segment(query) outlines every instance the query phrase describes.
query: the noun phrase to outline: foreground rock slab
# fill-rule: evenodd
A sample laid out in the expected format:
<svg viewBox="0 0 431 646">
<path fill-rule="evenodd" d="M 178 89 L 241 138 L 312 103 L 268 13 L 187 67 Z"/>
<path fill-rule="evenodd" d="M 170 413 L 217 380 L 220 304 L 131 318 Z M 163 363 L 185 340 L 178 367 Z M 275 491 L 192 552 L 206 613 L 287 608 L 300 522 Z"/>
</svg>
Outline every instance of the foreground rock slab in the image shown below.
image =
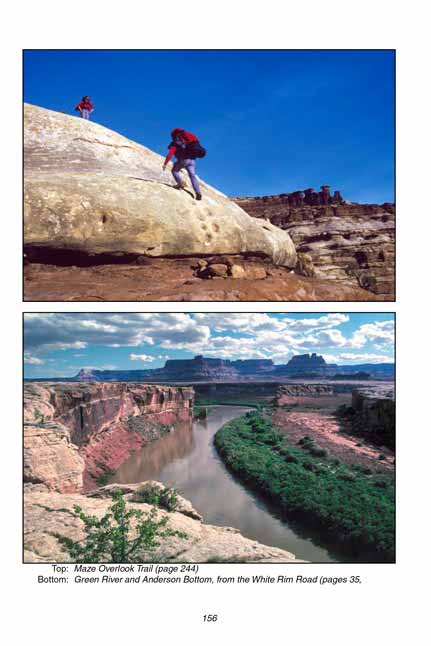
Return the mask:
<svg viewBox="0 0 431 646">
<path fill-rule="evenodd" d="M 79 505 L 85 513 L 100 517 L 107 513 L 113 501 L 102 491 L 98 496 L 96 491 L 87 496 L 76 494 L 63 494 L 48 490 L 42 486 L 29 485 L 25 486 L 24 504 L 24 561 L 28 563 L 35 562 L 70 562 L 70 557 L 56 537 L 59 534 L 80 542 L 84 537 L 82 529 L 83 523 L 73 515 L 73 505 Z M 188 507 L 185 511 L 167 512 L 162 510 L 158 512 L 160 518 L 168 516 L 169 526 L 173 529 L 187 534 L 187 539 L 172 537 L 162 540 L 156 554 L 151 555 L 144 553 L 139 555 L 142 561 L 160 561 L 204 563 L 209 561 L 250 562 L 277 562 L 281 563 L 302 562 L 296 560 L 293 554 L 282 549 L 266 546 L 242 536 L 237 529 L 204 524 L 198 519 L 190 516 Z M 150 512 L 151 506 L 143 503 L 129 502 L 127 504 L 144 512 Z M 130 492 L 124 497 L 128 500 L 134 494 Z M 136 487 L 143 486 L 140 482 Z"/>
<path fill-rule="evenodd" d="M 84 252 L 88 254 L 115 253 L 139 254 L 145 256 L 188 256 L 194 254 L 231 254 L 253 252 L 268 257 L 274 264 L 292 267 L 296 264 L 295 248 L 288 234 L 272 224 L 251 217 L 223 194 L 202 182 L 203 201 L 195 201 L 192 190 L 175 191 L 170 173 L 162 171 L 163 158 L 145 147 L 95 123 L 31 105 L 25 105 L 24 117 L 25 173 L 24 237 L 26 245 Z"/>
<path fill-rule="evenodd" d="M 106 264 L 95 266 L 60 266 L 53 264 L 28 264 L 24 270 L 25 301 L 231 301 L 362 301 L 373 301 L 382 300 L 371 292 L 353 284 L 340 284 L 333 281 L 308 278 L 298 275 L 283 267 L 276 267 L 260 260 L 244 261 L 245 272 L 266 272 L 266 279 L 253 280 L 234 276 L 204 280 L 195 276 L 196 259 L 151 258 L 146 265 L 128 264 Z"/>
</svg>

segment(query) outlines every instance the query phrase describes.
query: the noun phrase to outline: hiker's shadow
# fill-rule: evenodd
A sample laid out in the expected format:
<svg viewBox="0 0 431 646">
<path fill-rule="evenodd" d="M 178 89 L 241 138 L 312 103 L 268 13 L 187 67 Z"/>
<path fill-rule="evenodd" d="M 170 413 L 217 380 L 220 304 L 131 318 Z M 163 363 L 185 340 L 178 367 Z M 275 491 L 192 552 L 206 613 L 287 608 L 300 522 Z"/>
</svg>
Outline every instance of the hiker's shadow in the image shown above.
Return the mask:
<svg viewBox="0 0 431 646">
<path fill-rule="evenodd" d="M 131 176 L 128 178 L 133 179 L 147 182 L 151 182 L 161 184 L 176 191 L 177 191 L 181 190 L 189 195 L 194 199 L 194 195 L 193 192 L 186 188 L 182 189 L 177 189 L 171 184 L 166 182 L 162 182 L 158 180 L 155 180 L 137 177 Z"/>
</svg>

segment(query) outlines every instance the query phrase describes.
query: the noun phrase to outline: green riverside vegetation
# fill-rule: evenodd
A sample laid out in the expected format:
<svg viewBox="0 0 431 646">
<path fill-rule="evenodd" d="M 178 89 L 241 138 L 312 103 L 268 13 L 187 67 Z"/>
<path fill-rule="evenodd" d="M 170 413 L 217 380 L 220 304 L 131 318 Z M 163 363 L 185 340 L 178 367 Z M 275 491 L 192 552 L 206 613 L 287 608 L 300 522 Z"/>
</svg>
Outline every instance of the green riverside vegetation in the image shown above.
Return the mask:
<svg viewBox="0 0 431 646">
<path fill-rule="evenodd" d="M 346 551 L 357 559 L 392 563 L 395 559 L 395 497 L 393 476 L 376 474 L 359 466 L 349 466 L 330 456 L 309 437 L 305 436 L 298 445 L 289 444 L 283 434 L 260 412 L 254 411 L 227 424 L 216 433 L 214 443 L 220 455 L 228 467 L 246 483 L 277 503 L 286 516 L 316 529 L 337 549 Z"/>
</svg>

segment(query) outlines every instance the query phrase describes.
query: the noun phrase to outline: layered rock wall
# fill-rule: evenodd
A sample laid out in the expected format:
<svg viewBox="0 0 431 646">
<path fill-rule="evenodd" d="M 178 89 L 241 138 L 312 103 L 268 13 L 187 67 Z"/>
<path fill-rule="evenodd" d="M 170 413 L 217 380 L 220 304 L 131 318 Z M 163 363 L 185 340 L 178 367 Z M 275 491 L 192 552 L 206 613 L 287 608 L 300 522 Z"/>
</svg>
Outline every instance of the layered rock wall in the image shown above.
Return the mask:
<svg viewBox="0 0 431 646">
<path fill-rule="evenodd" d="M 352 407 L 355 413 L 353 424 L 355 431 L 365 436 L 375 444 L 381 444 L 395 450 L 395 398 L 393 386 L 385 385 L 374 386 L 376 387 L 359 388 L 352 391 Z"/>
<path fill-rule="evenodd" d="M 394 300 L 395 262 L 395 213 L 394 204 L 386 203 L 380 205 L 351 203 L 344 200 L 338 191 L 331 195 L 329 186 L 324 186 L 319 193 L 310 189 L 272 196 L 235 198 L 234 201 L 252 216 L 266 220 L 288 232 L 294 242 L 298 255 L 297 271 L 304 275 L 318 279 L 329 279 L 337 282 L 340 286 L 357 285 L 378 295 L 383 300 Z"/>
<path fill-rule="evenodd" d="M 280 387 L 277 392 L 276 397 L 276 401 L 277 405 L 289 404 L 293 402 L 298 398 L 309 397 L 317 397 L 333 395 L 334 391 L 332 385 L 322 384 L 288 384 Z"/>
<path fill-rule="evenodd" d="M 92 488 L 103 473 L 114 471 L 135 450 L 170 431 L 173 425 L 179 423 L 192 424 L 194 394 L 192 389 L 142 384 L 126 384 L 46 383 L 46 384 L 25 384 L 24 395 L 24 471 L 26 481 L 44 483 L 50 488 L 65 492 Z M 132 422 L 139 419 L 139 425 Z"/>
</svg>

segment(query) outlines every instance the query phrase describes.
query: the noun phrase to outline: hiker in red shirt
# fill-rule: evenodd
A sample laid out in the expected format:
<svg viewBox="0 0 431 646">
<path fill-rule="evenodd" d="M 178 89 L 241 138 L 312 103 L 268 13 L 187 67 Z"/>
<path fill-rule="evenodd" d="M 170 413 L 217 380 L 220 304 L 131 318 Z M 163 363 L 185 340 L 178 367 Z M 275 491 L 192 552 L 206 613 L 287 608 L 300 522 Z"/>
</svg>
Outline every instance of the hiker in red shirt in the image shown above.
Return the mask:
<svg viewBox="0 0 431 646">
<path fill-rule="evenodd" d="M 196 200 L 201 200 L 202 196 L 198 180 L 195 173 L 195 158 L 205 156 L 205 150 L 200 145 L 199 140 L 195 135 L 180 128 L 175 128 L 171 133 L 172 140 L 168 147 L 169 151 L 165 159 L 163 166 L 163 170 L 165 170 L 170 159 L 175 156 L 177 161 L 173 164 L 172 173 L 176 183 L 175 189 L 185 189 L 185 185 L 179 173 L 181 169 L 185 168 L 189 176 L 196 195 Z"/>
<path fill-rule="evenodd" d="M 84 96 L 80 102 L 79 102 L 75 108 L 75 110 L 80 112 L 82 118 L 89 120 L 90 118 L 91 113 L 94 111 L 94 107 L 91 101 L 89 96 Z"/>
</svg>

